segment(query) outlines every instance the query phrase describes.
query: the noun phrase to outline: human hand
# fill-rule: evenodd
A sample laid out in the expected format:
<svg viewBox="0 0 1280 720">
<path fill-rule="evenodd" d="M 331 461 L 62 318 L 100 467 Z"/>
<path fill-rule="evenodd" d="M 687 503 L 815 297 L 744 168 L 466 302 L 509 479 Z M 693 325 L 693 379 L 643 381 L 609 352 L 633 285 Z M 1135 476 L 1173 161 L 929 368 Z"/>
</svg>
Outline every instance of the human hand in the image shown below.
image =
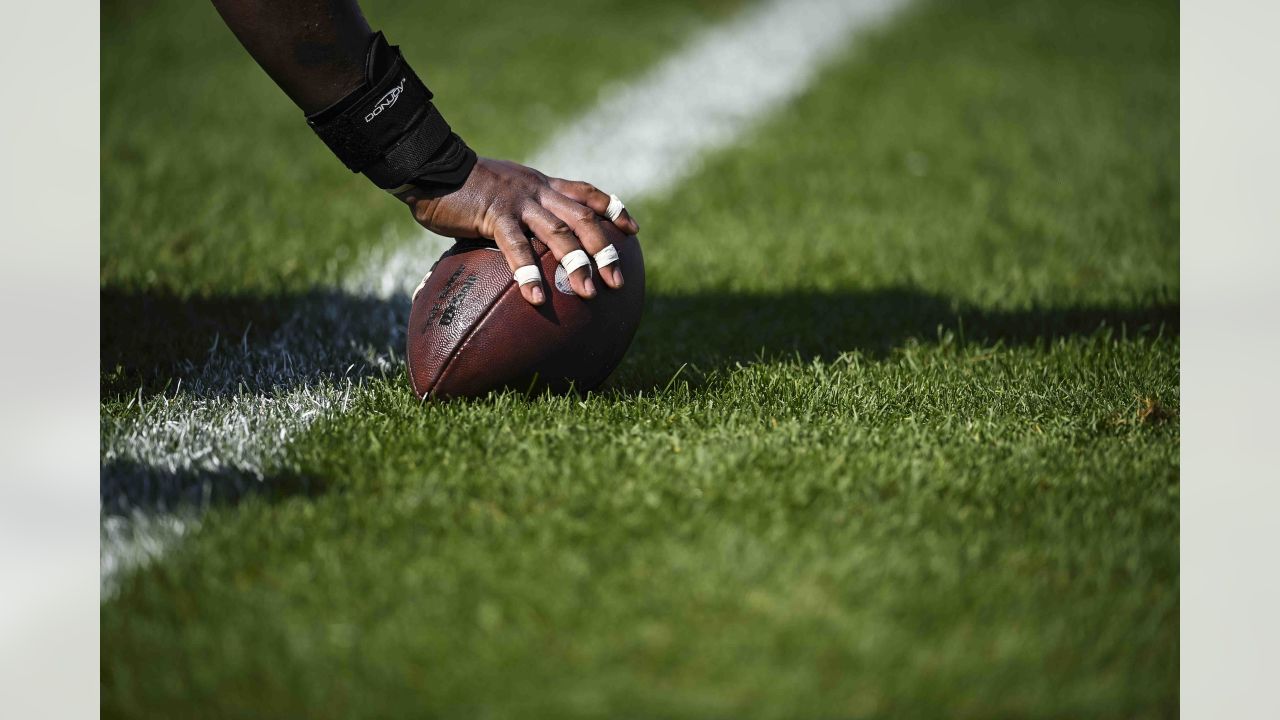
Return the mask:
<svg viewBox="0 0 1280 720">
<path fill-rule="evenodd" d="M 480 158 L 461 188 L 445 196 L 429 198 L 413 188 L 397 195 L 411 210 L 416 220 L 427 229 L 449 237 L 494 239 L 513 272 L 524 266 L 539 266 L 524 229 L 528 229 L 549 248 L 558 262 L 578 250 L 593 257 L 621 238 L 618 233 L 637 234 L 640 227 L 624 208 L 611 222 L 607 217 L 611 197 L 588 183 L 548 177 L 538 171 L 513 162 Z M 568 273 L 571 287 L 578 296 L 589 300 L 597 294 L 588 263 Z M 624 284 L 619 262 L 607 262 L 607 256 L 600 258 L 600 275 L 608 287 L 617 289 Z M 535 278 L 519 285 L 526 301 L 539 306 L 547 300 L 542 282 Z"/>
</svg>

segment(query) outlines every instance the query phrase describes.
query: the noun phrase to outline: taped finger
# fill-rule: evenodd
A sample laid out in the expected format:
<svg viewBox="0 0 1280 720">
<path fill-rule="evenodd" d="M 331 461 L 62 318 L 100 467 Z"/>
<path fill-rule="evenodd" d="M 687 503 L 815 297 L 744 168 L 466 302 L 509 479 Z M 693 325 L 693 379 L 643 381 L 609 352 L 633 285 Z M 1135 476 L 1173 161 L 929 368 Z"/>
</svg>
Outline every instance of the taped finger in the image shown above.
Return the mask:
<svg viewBox="0 0 1280 720">
<path fill-rule="evenodd" d="M 576 270 L 590 264 L 590 258 L 584 250 L 580 249 L 576 249 L 564 256 L 561 260 L 560 264 L 566 272 L 571 274 Z"/>
<path fill-rule="evenodd" d="M 609 194 L 609 203 L 606 209 L 605 216 L 611 221 L 616 221 L 621 214 L 626 209 L 624 204 L 617 195 Z"/>
<path fill-rule="evenodd" d="M 603 268 L 614 263 L 618 262 L 619 258 L 618 252 L 613 244 L 609 244 L 594 255 L 594 259 L 598 268 Z"/>
<path fill-rule="evenodd" d="M 513 274 L 514 281 L 519 285 L 525 285 L 531 283 L 537 283 L 542 279 L 540 268 L 536 265 L 531 264 L 520 267 L 515 270 Z"/>
<path fill-rule="evenodd" d="M 504 216 L 498 219 L 495 230 L 495 239 L 503 253 L 523 297 L 533 305 L 541 305 L 545 300 L 545 294 L 541 284 L 541 276 L 533 249 L 518 220 L 513 216 Z"/>
</svg>

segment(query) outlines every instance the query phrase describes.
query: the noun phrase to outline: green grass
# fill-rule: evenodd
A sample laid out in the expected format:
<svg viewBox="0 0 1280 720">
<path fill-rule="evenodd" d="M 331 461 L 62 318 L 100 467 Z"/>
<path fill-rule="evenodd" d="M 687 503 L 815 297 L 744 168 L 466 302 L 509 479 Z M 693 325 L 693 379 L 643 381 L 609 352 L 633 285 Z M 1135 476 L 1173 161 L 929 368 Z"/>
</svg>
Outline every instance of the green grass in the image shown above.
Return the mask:
<svg viewBox="0 0 1280 720">
<path fill-rule="evenodd" d="M 503 395 L 476 402 L 419 405 L 398 367 L 362 381 L 347 412 L 324 420 L 274 462 L 262 491 L 209 509 L 198 532 L 124 583 L 102 610 L 103 715 L 278 717 L 1164 717 L 1177 713 L 1179 576 L 1178 97 L 1177 7 L 1169 4 L 986 1 L 921 5 L 832 66 L 803 97 L 665 196 L 634 204 L 643 225 L 651 302 L 634 348 L 606 391 L 584 399 Z M 304 199 L 277 155 L 234 160 L 260 188 L 227 180 L 231 168 L 199 155 L 189 172 L 239 199 L 221 207 L 214 196 L 151 207 L 133 184 L 146 175 L 106 162 L 128 144 L 104 115 L 104 292 L 196 293 L 200 309 L 239 323 L 243 294 L 294 291 L 331 281 L 385 218 L 383 205 L 311 147 L 306 166 L 327 197 L 298 220 L 275 198 Z M 459 89 L 449 94 L 483 137 L 505 137 L 504 151 L 524 153 L 571 111 L 510 134 L 510 128 Z M 220 147 L 311 142 L 285 107 L 280 122 L 244 137 L 226 130 Z M 155 165 L 183 134 L 151 116 Z M 121 396 L 104 404 L 104 434 L 139 410 Z M 675 34 L 687 12 L 670 8 L 634 19 Z M 114 51 L 142 64 L 163 46 L 135 42 Z M 572 75 L 566 59 L 529 50 L 528 61 Z M 565 104 L 589 102 L 597 75 L 565 94 Z M 207 40 L 208 51 L 241 68 L 235 47 Z M 661 41 L 619 71 L 634 72 L 661 55 Z M 111 345 L 155 355 L 158 341 L 139 338 Z M 301 241 L 331 269 L 297 266 Z M 201 250 L 175 250 L 186 226 Z M 140 212 L 117 219 L 109 199 Z M 104 38 L 104 93 L 113 50 Z"/>
</svg>

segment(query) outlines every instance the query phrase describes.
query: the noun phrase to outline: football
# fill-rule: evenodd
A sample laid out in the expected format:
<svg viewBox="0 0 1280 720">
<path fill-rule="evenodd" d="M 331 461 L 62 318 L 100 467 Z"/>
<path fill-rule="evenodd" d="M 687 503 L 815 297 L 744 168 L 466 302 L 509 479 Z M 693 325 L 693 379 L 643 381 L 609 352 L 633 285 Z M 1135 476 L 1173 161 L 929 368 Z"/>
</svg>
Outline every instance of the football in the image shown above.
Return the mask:
<svg viewBox="0 0 1280 720">
<path fill-rule="evenodd" d="M 621 361 L 641 321 L 645 282 L 643 255 L 637 237 L 619 235 L 615 245 L 625 283 L 616 291 L 597 280 L 597 297 L 586 301 L 575 295 L 552 252 L 536 238 L 530 238 L 542 271 L 547 302 L 537 307 L 524 300 L 503 255 L 491 241 L 460 240 L 440 257 L 414 293 L 408 326 L 407 361 L 411 385 L 419 398 L 476 397 L 504 387 L 525 391 L 589 391 L 599 386 Z M 598 276 L 594 262 L 589 271 Z"/>
</svg>

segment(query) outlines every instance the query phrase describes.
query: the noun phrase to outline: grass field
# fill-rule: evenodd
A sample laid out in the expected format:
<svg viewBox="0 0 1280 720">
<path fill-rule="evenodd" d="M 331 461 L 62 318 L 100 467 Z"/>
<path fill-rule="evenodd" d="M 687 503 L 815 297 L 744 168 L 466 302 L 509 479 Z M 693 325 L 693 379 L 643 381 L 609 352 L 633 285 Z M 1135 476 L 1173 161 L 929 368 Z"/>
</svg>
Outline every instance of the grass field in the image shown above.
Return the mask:
<svg viewBox="0 0 1280 720">
<path fill-rule="evenodd" d="M 311 303 L 354 316 L 405 312 L 372 298 L 333 299 L 351 265 L 415 232 L 403 210 L 334 161 L 206 7 L 103 7 L 102 413 L 104 514 L 124 514 L 119 488 L 146 511 L 173 510 L 165 486 L 208 488 L 199 527 L 151 564 L 123 577 L 101 608 L 102 710 L 109 717 L 1164 717 L 1177 714 L 1179 549 L 1178 7 L 1168 2 L 920 2 L 841 56 L 803 94 L 665 193 L 633 202 L 648 263 L 648 314 L 628 358 L 604 390 L 586 398 L 498 396 L 475 402 L 417 404 L 408 388 L 395 337 L 360 335 L 347 351 L 358 368 L 315 367 L 316 391 L 344 387 L 346 402 L 248 472 L 234 464 L 154 467 L 118 454 L 120 440 L 145 413 L 287 390 L 249 377 L 212 386 L 191 379 L 213 344 L 250 347 Z M 409 9 L 369 3 L 374 26 L 417 28 L 396 33 L 462 133 L 484 153 L 522 158 L 609 85 L 639 74 L 690 35 L 735 13 L 737 3 L 572 3 L 544 9 L 503 1 L 481 11 L 439 3 L 457 32 L 436 39 Z M 502 56 L 468 57 L 468 49 L 493 46 Z"/>
</svg>

